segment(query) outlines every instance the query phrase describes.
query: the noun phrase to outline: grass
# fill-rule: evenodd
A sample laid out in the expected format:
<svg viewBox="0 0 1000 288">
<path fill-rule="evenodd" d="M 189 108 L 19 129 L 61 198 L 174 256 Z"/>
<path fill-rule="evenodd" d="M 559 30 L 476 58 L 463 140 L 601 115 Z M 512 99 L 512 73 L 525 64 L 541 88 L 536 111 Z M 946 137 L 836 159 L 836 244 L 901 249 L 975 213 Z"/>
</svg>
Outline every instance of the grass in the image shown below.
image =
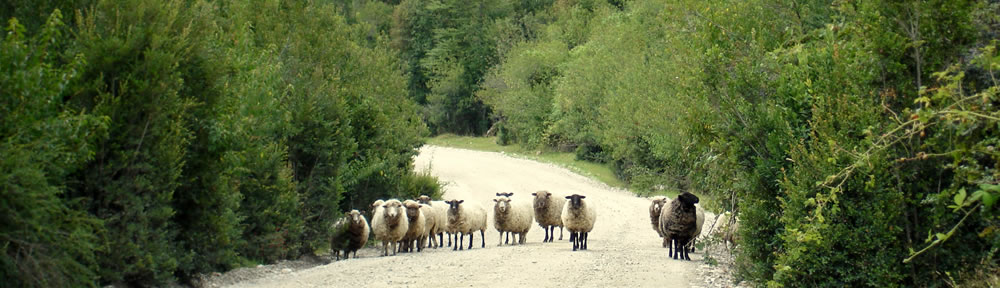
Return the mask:
<svg viewBox="0 0 1000 288">
<path fill-rule="evenodd" d="M 628 188 L 628 185 L 615 176 L 610 165 L 580 160 L 577 160 L 574 153 L 527 149 L 515 144 L 504 146 L 496 144 L 496 137 L 479 137 L 459 136 L 451 134 L 446 134 L 426 139 L 427 144 L 432 145 L 492 152 L 502 152 L 524 158 L 558 165 L 585 176 L 602 182 L 612 187 L 621 188 Z"/>
</svg>

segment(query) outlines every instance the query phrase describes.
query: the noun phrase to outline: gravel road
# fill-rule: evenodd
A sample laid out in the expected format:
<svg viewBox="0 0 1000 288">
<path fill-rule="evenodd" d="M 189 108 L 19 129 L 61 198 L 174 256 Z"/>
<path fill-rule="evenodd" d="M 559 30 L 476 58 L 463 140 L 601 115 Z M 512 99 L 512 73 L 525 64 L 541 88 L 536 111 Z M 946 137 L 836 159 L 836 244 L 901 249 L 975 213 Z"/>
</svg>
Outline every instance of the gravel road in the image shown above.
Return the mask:
<svg viewBox="0 0 1000 288">
<path fill-rule="evenodd" d="M 376 249 L 368 248 L 358 252 L 359 258 L 334 262 L 302 269 L 265 269 L 267 274 L 221 285 L 235 287 L 480 287 L 488 286 L 537 287 L 691 287 L 706 286 L 697 271 L 703 256 L 700 251 L 690 255 L 692 262 L 668 259 L 667 250 L 660 247 L 660 240 L 649 224 L 647 199 L 634 196 L 630 192 L 613 188 L 560 167 L 496 153 L 430 146 L 424 146 L 415 162 L 417 171 L 428 171 L 446 183 L 444 199 L 463 199 L 468 203 L 478 203 L 489 211 L 485 249 L 478 234 L 472 250 L 454 251 L 449 248 L 427 249 L 419 253 L 401 253 L 396 256 L 380 257 Z M 499 235 L 492 226 L 492 200 L 497 192 L 514 192 L 513 201 L 530 201 L 530 192 L 545 190 L 559 194 L 583 194 L 597 208 L 598 216 L 594 230 L 589 236 L 588 250 L 573 252 L 567 231 L 561 241 L 541 243 L 544 233 L 536 224 L 532 226 L 526 246 L 497 246 Z"/>
</svg>

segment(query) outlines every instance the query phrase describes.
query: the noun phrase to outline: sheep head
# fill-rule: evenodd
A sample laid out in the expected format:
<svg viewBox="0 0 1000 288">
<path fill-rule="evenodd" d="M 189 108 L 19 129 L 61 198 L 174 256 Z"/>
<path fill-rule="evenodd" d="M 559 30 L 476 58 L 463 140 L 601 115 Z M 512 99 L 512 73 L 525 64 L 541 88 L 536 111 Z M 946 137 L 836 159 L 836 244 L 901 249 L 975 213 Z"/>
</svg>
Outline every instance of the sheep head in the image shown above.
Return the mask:
<svg viewBox="0 0 1000 288">
<path fill-rule="evenodd" d="M 510 203 L 510 199 L 505 196 L 501 196 L 493 201 L 496 202 L 495 207 L 495 211 L 499 213 L 506 213 L 508 210 L 510 206 L 509 201 Z M 499 196 L 503 193 L 498 193 Z"/>
<path fill-rule="evenodd" d="M 685 192 L 677 197 L 679 200 L 686 205 L 693 205 L 699 202 L 699 198 L 693 194 L 692 194 L 688 192 Z"/>
<path fill-rule="evenodd" d="M 652 212 L 651 210 L 652 215 L 659 215 L 662 208 L 668 201 L 669 200 L 665 197 L 661 196 L 657 196 L 657 197 L 652 198 Z"/>
<path fill-rule="evenodd" d="M 397 200 L 391 200 L 383 203 L 384 212 L 383 212 L 386 219 L 398 219 L 399 216 L 403 214 L 402 208 L 402 204 Z"/>
<path fill-rule="evenodd" d="M 695 204 L 699 202 L 699 198 L 696 196 L 688 192 L 683 192 L 685 193 L 679 195 L 676 200 L 679 202 L 679 206 L 681 210 L 687 213 L 694 213 L 695 209 L 694 203 Z"/>
<path fill-rule="evenodd" d="M 535 209 L 540 209 L 545 208 L 548 204 L 549 198 L 553 195 L 547 191 L 542 190 L 535 193 L 532 193 L 532 196 L 535 196 L 534 205 Z"/>
<path fill-rule="evenodd" d="M 422 195 L 417 198 L 417 201 L 422 204 L 430 204 L 431 200 L 432 201 L 431 197 L 430 197 L 426 195 Z"/>
<path fill-rule="evenodd" d="M 571 200 L 569 201 L 571 209 L 572 208 L 580 208 L 582 205 L 582 199 L 586 198 L 586 196 L 577 194 L 573 194 L 573 195 L 567 196 L 564 198 Z"/>
<path fill-rule="evenodd" d="M 445 201 L 446 204 L 449 204 L 449 215 L 453 213 L 457 214 L 460 210 L 461 206 L 459 205 L 465 201 L 463 200 L 453 200 L 449 201 Z"/>
<path fill-rule="evenodd" d="M 384 205 L 385 201 L 383 200 L 376 200 L 371 204 L 369 208 L 371 213 L 374 213 L 376 209 L 377 208 Z"/>
<path fill-rule="evenodd" d="M 420 204 L 415 201 L 410 200 L 406 200 L 403 204 L 407 212 L 408 217 L 410 221 L 412 221 L 416 220 L 420 213 Z"/>
<path fill-rule="evenodd" d="M 365 220 L 361 214 L 358 210 L 352 210 L 347 214 L 349 214 L 349 218 L 350 218 L 353 225 L 360 225 L 364 224 Z"/>
</svg>

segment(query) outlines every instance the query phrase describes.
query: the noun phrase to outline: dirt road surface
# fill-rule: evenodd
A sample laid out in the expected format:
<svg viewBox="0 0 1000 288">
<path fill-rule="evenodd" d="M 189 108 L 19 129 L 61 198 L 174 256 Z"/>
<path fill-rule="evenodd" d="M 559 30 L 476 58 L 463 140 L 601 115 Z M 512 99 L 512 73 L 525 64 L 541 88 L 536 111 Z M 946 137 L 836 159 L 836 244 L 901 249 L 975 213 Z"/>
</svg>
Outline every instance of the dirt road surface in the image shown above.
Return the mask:
<svg viewBox="0 0 1000 288">
<path fill-rule="evenodd" d="M 446 184 L 444 199 L 463 199 L 467 203 L 478 203 L 490 212 L 484 249 L 478 232 L 472 250 L 454 251 L 450 248 L 427 249 L 419 253 L 401 253 L 395 256 L 381 257 L 378 250 L 370 248 L 359 251 L 359 258 L 339 261 L 298 271 L 288 269 L 263 278 L 237 283 L 231 287 L 532 287 L 682 287 L 705 286 L 695 271 L 702 261 L 701 251 L 690 254 L 693 261 L 668 260 L 667 250 L 660 247 L 660 240 L 649 224 L 647 199 L 634 196 L 630 192 L 616 189 L 556 166 L 494 153 L 433 146 L 424 146 L 416 160 L 417 171 L 428 170 Z M 514 192 L 513 201 L 530 201 L 531 192 L 546 190 L 558 194 L 581 194 L 596 207 L 599 217 L 589 238 L 589 250 L 573 252 L 567 231 L 561 241 L 541 243 L 545 233 L 535 224 L 529 233 L 527 244 L 520 246 L 504 245 L 498 247 L 498 234 L 492 225 L 493 200 L 496 192 Z"/>
</svg>

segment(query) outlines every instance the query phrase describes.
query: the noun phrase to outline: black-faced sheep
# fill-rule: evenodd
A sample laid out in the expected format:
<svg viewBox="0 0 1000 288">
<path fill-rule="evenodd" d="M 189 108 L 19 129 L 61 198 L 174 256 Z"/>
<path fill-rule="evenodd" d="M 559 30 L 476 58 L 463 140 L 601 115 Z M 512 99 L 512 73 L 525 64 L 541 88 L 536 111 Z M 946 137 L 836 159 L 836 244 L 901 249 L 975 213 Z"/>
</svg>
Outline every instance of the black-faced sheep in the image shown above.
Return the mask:
<svg viewBox="0 0 1000 288">
<path fill-rule="evenodd" d="M 381 209 L 377 209 L 372 221 L 373 228 L 376 240 L 382 241 L 383 247 L 383 256 L 388 256 L 389 243 L 395 256 L 398 242 L 402 240 L 409 228 L 409 223 L 406 211 L 401 202 L 395 199 L 391 199 L 384 202 Z"/>
<path fill-rule="evenodd" d="M 576 251 L 578 249 L 587 250 L 588 236 L 593 227 L 597 217 L 596 209 L 585 200 L 585 196 L 577 194 L 564 197 L 568 200 L 564 205 L 561 214 L 561 219 L 566 228 L 571 234 L 570 239 L 573 243 L 573 250 Z"/>
<path fill-rule="evenodd" d="M 482 247 L 485 247 L 486 212 L 480 205 L 469 203 L 463 204 L 464 200 L 445 201 L 449 204 L 448 217 L 448 230 L 456 231 L 455 236 L 455 245 L 452 250 L 462 250 L 462 243 L 465 235 L 470 235 L 469 249 L 472 249 L 475 231 L 480 231 L 482 240 Z"/>
<path fill-rule="evenodd" d="M 533 204 L 535 220 L 545 232 L 545 236 L 542 242 L 553 242 L 554 238 L 554 231 L 555 227 L 560 227 L 560 235 L 559 240 L 563 240 L 563 224 L 561 218 L 561 214 L 565 199 L 561 197 L 555 196 L 547 191 L 540 191 L 531 194 L 535 197 Z"/>
<path fill-rule="evenodd" d="M 501 235 L 506 232 L 515 234 L 515 240 L 515 244 L 524 244 L 526 241 L 526 235 L 532 225 L 533 220 L 531 204 L 527 202 L 518 202 L 512 201 L 509 197 L 514 193 L 498 193 L 498 198 L 494 200 L 494 226 Z M 503 239 L 498 239 L 498 246 L 503 245 Z"/>
<path fill-rule="evenodd" d="M 364 216 L 357 210 L 352 210 L 335 223 L 333 229 L 333 235 L 331 238 L 331 249 L 337 260 L 340 260 L 340 251 L 344 251 L 344 258 L 348 259 L 351 252 L 354 252 L 354 257 L 357 258 L 356 251 L 365 245 L 369 236 L 370 228 Z"/>
<path fill-rule="evenodd" d="M 448 246 L 451 246 L 451 236 L 453 232 L 447 230 L 447 212 L 450 206 L 444 201 L 437 201 L 426 195 L 422 195 L 417 198 L 418 203 L 429 205 L 429 206 L 434 209 L 436 215 L 440 215 L 433 220 L 436 222 L 437 232 L 434 232 L 438 237 L 436 242 L 438 247 L 442 247 L 444 241 L 443 236 L 444 232 L 448 234 Z M 429 236 L 433 238 L 434 234 Z"/>
<path fill-rule="evenodd" d="M 426 217 L 421 210 L 421 205 L 415 201 L 407 200 L 402 203 L 406 210 L 408 223 L 408 229 L 402 240 L 401 252 L 413 252 L 415 247 L 418 252 L 423 250 L 419 242 L 427 235 Z"/>
<path fill-rule="evenodd" d="M 665 236 L 665 240 L 670 241 L 671 244 L 669 254 L 671 258 L 690 260 L 688 253 L 687 245 L 692 239 L 697 229 L 696 224 L 697 220 L 695 204 L 699 202 L 698 196 L 685 192 L 670 202 L 666 209 L 662 209 L 660 220 L 660 227 Z"/>
</svg>

